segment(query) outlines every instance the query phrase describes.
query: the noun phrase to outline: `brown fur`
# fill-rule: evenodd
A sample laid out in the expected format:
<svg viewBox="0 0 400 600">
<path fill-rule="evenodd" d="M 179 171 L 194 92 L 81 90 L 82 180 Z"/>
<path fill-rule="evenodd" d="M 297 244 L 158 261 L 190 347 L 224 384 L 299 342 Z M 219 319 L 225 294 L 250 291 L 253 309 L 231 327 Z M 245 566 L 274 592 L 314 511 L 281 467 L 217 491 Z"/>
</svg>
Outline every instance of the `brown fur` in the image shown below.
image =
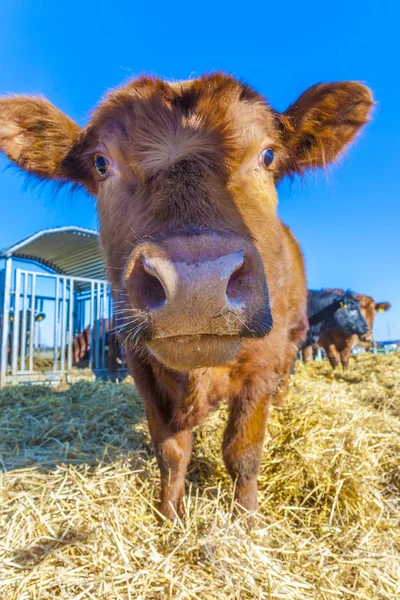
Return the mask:
<svg viewBox="0 0 400 600">
<path fill-rule="evenodd" d="M 126 263 L 135 247 L 145 239 L 157 239 L 172 232 L 197 228 L 234 234 L 254 245 L 262 259 L 268 284 L 274 327 L 266 338 L 244 339 L 236 356 L 221 366 L 194 369 L 184 372 L 169 369 L 148 352 L 145 343 L 140 347 L 126 344 L 128 365 L 146 405 L 150 431 L 161 473 L 161 512 L 172 519 L 179 508 L 184 492 L 184 480 L 191 449 L 191 432 L 221 399 L 229 399 L 230 414 L 223 444 L 223 455 L 228 471 L 236 482 L 236 501 L 249 511 L 257 508 L 257 476 L 269 406 L 283 397 L 287 388 L 293 359 L 307 327 L 305 274 L 300 249 L 289 229 L 282 224 L 276 213 L 277 199 L 275 184 L 285 175 L 324 165 L 336 158 L 367 120 L 372 104 L 370 90 L 355 82 L 319 84 L 307 91 L 283 115 L 275 112 L 260 95 L 233 78 L 222 74 L 213 74 L 193 81 L 172 84 L 156 79 L 142 77 L 111 93 L 94 113 L 88 126 L 80 130 L 46 101 L 18 98 L 0 99 L 0 148 L 23 168 L 43 177 L 79 182 L 97 196 L 101 230 L 101 242 L 111 283 L 117 298 Z M 96 151 L 112 161 L 112 174 L 101 181 L 93 166 Z M 262 148 L 274 148 L 275 160 L 268 169 L 259 164 L 258 156 Z"/>
</svg>

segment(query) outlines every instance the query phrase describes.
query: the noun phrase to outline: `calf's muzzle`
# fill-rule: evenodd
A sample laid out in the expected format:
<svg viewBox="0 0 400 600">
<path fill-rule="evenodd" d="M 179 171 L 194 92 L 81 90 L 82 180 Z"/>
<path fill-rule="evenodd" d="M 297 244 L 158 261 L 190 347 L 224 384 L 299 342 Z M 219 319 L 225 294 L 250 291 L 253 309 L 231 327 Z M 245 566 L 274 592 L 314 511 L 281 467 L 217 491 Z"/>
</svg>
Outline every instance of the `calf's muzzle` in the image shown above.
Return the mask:
<svg viewBox="0 0 400 600">
<path fill-rule="evenodd" d="M 124 272 L 124 286 L 129 306 L 140 311 L 148 318 L 153 334 L 147 346 L 161 361 L 172 367 L 182 369 L 219 364 L 232 357 L 238 351 L 242 337 L 264 337 L 273 326 L 269 304 L 267 286 L 262 259 L 253 244 L 237 236 L 219 233 L 203 233 L 198 235 L 178 235 L 145 242 L 137 246 L 129 258 Z"/>
</svg>

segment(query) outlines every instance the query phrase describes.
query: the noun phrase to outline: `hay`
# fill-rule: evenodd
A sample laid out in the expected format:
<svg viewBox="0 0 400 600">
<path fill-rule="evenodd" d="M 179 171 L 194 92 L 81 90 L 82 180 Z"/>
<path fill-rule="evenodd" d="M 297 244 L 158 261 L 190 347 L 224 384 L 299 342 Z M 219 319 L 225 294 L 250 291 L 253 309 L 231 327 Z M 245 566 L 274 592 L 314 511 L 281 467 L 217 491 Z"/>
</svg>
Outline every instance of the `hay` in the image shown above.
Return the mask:
<svg viewBox="0 0 400 600">
<path fill-rule="evenodd" d="M 348 373 L 333 373 L 327 363 L 298 364 L 285 408 L 271 413 L 259 482 L 262 520 L 254 531 L 247 533 L 244 522 L 231 523 L 231 486 L 221 460 L 220 446 L 225 410 L 222 406 L 196 434 L 193 458 L 190 468 L 185 517 L 174 524 L 156 522 L 151 506 L 158 489 L 158 474 L 140 402 L 131 384 L 79 383 L 59 392 L 43 387 L 8 388 L 0 393 L 1 460 L 2 464 L 0 534 L 0 598 L 5 600 L 92 599 L 268 599 L 400 599 L 400 353 L 387 356 L 359 356 Z"/>
</svg>

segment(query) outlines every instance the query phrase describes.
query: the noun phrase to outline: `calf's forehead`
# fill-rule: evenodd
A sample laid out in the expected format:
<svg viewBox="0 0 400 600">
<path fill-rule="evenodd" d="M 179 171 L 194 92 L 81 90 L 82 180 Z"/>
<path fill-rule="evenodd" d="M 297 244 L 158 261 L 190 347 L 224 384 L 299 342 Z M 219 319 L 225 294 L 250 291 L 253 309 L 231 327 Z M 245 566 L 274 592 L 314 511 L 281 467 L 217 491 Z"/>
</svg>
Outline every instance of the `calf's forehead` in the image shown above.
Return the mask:
<svg viewBox="0 0 400 600">
<path fill-rule="evenodd" d="M 158 140 L 174 134 L 175 138 L 192 136 L 204 139 L 208 135 L 215 144 L 219 141 L 222 146 L 244 146 L 260 140 L 267 136 L 279 138 L 276 113 L 268 106 L 264 98 L 246 85 L 229 76 L 218 74 L 180 82 L 167 82 L 157 78 L 141 77 L 110 93 L 95 111 L 90 126 L 91 130 L 118 141 L 129 138 L 140 146 L 145 136 L 157 136 Z"/>
<path fill-rule="evenodd" d="M 375 311 L 375 302 L 372 297 L 371 297 L 367 295 L 357 295 L 356 297 L 362 309 Z"/>
<path fill-rule="evenodd" d="M 376 310 L 375 309 L 375 302 L 372 297 L 367 295 L 363 295 L 357 294 L 357 300 L 358 300 L 363 314 L 369 326 L 371 330 L 375 319 Z"/>
</svg>

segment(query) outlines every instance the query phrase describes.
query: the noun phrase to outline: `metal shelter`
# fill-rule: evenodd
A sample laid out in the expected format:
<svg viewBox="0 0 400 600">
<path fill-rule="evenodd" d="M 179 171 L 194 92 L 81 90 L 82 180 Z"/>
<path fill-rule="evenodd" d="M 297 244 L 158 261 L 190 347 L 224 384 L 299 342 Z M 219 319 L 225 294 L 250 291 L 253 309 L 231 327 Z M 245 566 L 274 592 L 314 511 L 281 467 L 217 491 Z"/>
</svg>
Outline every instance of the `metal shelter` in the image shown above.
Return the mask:
<svg viewBox="0 0 400 600">
<path fill-rule="evenodd" d="M 112 327 L 113 305 L 96 231 L 79 227 L 67 226 L 40 231 L 0 252 L 0 257 L 4 262 L 4 268 L 0 272 L 0 332 L 1 336 L 0 369 L 0 386 L 26 382 L 56 382 L 103 376 L 110 372 L 109 357 L 110 338 Z"/>
</svg>

